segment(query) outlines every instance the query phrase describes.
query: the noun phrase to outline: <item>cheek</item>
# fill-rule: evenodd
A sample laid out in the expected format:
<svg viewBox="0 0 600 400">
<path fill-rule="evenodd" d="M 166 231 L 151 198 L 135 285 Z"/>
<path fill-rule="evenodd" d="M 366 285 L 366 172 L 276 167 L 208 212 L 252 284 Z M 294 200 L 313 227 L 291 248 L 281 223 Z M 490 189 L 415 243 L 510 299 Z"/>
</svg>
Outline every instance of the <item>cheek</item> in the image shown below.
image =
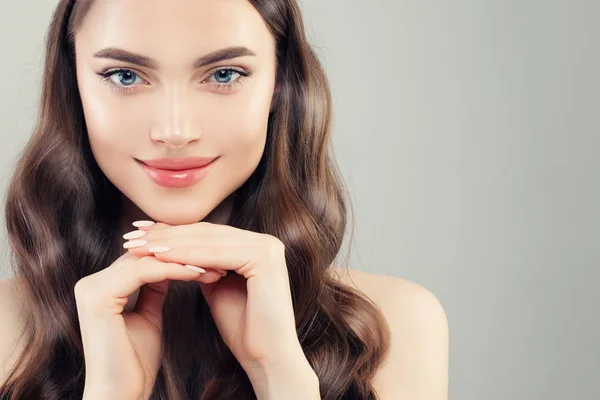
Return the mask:
<svg viewBox="0 0 600 400">
<path fill-rule="evenodd" d="M 208 106 L 209 114 L 204 117 L 205 135 L 210 136 L 210 140 L 223 154 L 258 151 L 262 151 L 266 139 L 271 99 L 273 92 L 263 83 L 250 88 L 243 88 L 241 92 L 216 100 Z"/>
<path fill-rule="evenodd" d="M 120 154 L 135 154 L 137 145 L 139 148 L 140 141 L 135 132 L 143 131 L 143 119 L 138 116 L 143 115 L 134 101 L 126 103 L 108 89 L 96 85 L 87 86 L 81 85 L 81 99 L 91 148 L 99 163 L 106 156 L 106 152 L 114 153 L 111 157 Z"/>
<path fill-rule="evenodd" d="M 247 110 L 241 110 L 238 112 L 230 113 L 224 118 L 219 118 L 220 124 L 205 133 L 211 132 L 210 137 L 214 147 L 224 154 L 232 152 L 249 151 L 254 148 L 261 147 L 266 138 L 267 130 L 267 117 L 258 114 L 254 114 Z"/>
<path fill-rule="evenodd" d="M 268 70 L 246 82 L 235 93 L 222 95 L 206 91 L 190 95 L 186 100 L 184 111 L 179 113 L 178 125 L 192 130 L 191 135 L 198 135 L 199 141 L 195 150 L 204 153 L 228 155 L 247 162 L 261 156 L 266 138 L 268 119 L 274 84 Z M 91 148 L 97 161 L 101 165 L 106 164 L 120 156 L 135 157 L 152 148 L 150 132 L 171 128 L 173 117 L 168 111 L 163 99 L 149 92 L 133 96 L 117 94 L 94 76 L 86 74 L 78 74 L 79 86 L 86 124 Z M 156 106 L 163 104 L 162 108 Z"/>
</svg>

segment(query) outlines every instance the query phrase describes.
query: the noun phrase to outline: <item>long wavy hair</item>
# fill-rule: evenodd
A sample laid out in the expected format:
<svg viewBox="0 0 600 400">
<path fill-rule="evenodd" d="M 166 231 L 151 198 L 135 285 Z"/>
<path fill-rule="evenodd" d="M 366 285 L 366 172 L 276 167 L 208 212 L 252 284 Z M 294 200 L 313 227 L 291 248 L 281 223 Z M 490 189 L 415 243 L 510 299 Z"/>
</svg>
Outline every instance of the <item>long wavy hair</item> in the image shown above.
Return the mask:
<svg viewBox="0 0 600 400">
<path fill-rule="evenodd" d="M 331 267 L 340 250 L 346 228 L 349 197 L 329 149 L 332 110 L 330 88 L 323 69 L 306 38 L 300 10 L 295 0 L 250 0 L 276 39 L 280 91 L 269 118 L 266 147 L 262 159 L 251 177 L 233 194 L 234 205 L 229 225 L 276 236 L 285 244 L 298 338 L 308 360 L 319 379 L 322 399 L 378 399 L 371 382 L 389 349 L 389 330 L 381 311 L 363 294 L 331 276 Z M 53 15 L 46 38 L 46 50 L 41 101 L 34 131 L 18 161 L 9 186 L 5 212 L 13 272 L 18 279 L 24 300 L 25 336 L 26 344 L 7 380 L 0 388 L 0 399 L 81 399 L 85 374 L 83 349 L 74 294 L 75 282 L 112 264 L 122 252 L 120 226 L 124 208 L 122 195 L 100 170 L 90 148 L 76 77 L 74 37 L 94 0 L 60 0 Z M 164 304 L 163 356 L 151 399 L 256 399 L 249 379 L 220 336 L 199 287 L 193 283 L 173 281 Z"/>
</svg>

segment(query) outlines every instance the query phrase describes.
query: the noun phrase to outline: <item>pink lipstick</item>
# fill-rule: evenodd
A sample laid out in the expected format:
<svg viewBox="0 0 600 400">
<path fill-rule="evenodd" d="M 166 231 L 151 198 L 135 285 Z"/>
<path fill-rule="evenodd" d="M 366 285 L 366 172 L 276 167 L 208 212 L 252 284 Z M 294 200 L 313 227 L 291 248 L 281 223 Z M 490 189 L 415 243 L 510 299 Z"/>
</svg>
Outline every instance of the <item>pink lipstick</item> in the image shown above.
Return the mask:
<svg viewBox="0 0 600 400">
<path fill-rule="evenodd" d="M 218 157 L 207 158 L 195 157 L 190 158 L 178 159 L 171 159 L 167 158 L 151 160 L 136 160 L 149 177 L 156 183 L 164 187 L 173 188 L 183 188 L 191 186 L 198 182 L 205 177 Z"/>
</svg>

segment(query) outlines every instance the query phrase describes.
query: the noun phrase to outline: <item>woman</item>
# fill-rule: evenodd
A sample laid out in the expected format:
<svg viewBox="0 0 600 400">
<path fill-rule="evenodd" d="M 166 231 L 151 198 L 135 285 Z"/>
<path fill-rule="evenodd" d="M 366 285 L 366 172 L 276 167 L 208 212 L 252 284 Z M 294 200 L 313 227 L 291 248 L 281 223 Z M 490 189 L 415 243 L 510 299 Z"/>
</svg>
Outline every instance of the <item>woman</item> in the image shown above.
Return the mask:
<svg viewBox="0 0 600 400">
<path fill-rule="evenodd" d="M 387 399 L 444 399 L 447 391 L 447 328 L 444 312 L 436 298 L 421 286 L 404 280 L 341 269 L 334 266 L 346 226 L 346 205 L 340 177 L 328 151 L 332 102 L 324 72 L 306 40 L 298 5 L 294 0 L 114 1 L 60 0 L 49 28 L 39 119 L 36 130 L 18 164 L 8 192 L 6 216 L 16 278 L 2 283 L 0 301 L 1 399 Z"/>
</svg>

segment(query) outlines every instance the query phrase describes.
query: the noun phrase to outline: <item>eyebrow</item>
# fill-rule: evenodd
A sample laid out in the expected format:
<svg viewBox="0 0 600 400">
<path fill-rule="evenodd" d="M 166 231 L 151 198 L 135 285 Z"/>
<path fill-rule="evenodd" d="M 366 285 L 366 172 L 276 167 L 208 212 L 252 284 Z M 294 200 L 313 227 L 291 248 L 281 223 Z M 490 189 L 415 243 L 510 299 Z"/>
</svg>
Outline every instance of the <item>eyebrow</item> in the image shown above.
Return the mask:
<svg viewBox="0 0 600 400">
<path fill-rule="evenodd" d="M 101 50 L 95 53 L 93 57 L 100 58 L 111 59 L 128 63 L 135 64 L 139 66 L 155 70 L 158 69 L 158 62 L 152 58 L 131 52 L 120 48 L 110 47 Z M 194 69 L 197 69 L 218 62 L 244 56 L 257 56 L 252 50 L 242 46 L 230 47 L 217 50 L 202 56 L 195 60 L 192 65 Z"/>
</svg>

